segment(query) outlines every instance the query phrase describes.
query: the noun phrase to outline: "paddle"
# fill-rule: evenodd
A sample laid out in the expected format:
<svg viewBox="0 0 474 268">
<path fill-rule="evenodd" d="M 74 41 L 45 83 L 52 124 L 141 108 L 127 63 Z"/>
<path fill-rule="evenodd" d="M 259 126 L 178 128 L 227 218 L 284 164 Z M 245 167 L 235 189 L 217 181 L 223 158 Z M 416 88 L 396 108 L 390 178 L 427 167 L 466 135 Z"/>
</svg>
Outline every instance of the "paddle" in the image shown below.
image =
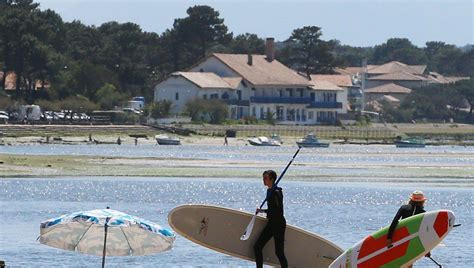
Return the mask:
<svg viewBox="0 0 474 268">
<path fill-rule="evenodd" d="M 432 260 L 439 268 L 442 268 L 442 265 L 440 264 L 430 256 L 428 258 Z"/>
<path fill-rule="evenodd" d="M 267 199 L 276 188 L 277 185 L 282 178 L 293 161 L 295 159 L 301 148 L 300 146 L 298 149 L 279 177 L 275 182 L 272 188 L 272 190 L 270 194 L 264 199 L 259 208 L 260 209 L 261 209 L 267 200 Z M 244 241 L 247 240 L 250 236 L 252 232 L 254 224 L 256 219 L 257 213 L 255 213 L 240 239 Z"/>
<path fill-rule="evenodd" d="M 427 257 L 434 262 L 439 268 L 442 268 L 442 265 L 440 264 L 430 256 Z M 457 224 L 453 225 L 453 227 L 458 227 L 462 225 L 460 224 Z"/>
</svg>

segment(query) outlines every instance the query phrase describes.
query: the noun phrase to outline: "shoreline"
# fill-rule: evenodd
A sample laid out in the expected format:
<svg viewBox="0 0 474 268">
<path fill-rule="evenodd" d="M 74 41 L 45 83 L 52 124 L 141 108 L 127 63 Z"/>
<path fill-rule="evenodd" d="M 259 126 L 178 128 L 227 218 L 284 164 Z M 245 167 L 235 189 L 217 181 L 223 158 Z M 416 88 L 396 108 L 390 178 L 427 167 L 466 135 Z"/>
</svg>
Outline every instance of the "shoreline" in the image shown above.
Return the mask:
<svg viewBox="0 0 474 268">
<path fill-rule="evenodd" d="M 119 136 L 123 144 L 134 144 L 134 136 L 138 136 L 138 143 L 155 144 L 155 135 L 166 134 L 179 137 L 183 144 L 223 145 L 225 130 L 235 129 L 238 137 L 228 138 L 230 144 L 245 145 L 248 138 L 258 136 L 268 136 L 274 133 L 279 134 L 284 142 L 282 146 L 291 145 L 310 132 L 314 132 L 322 140 L 326 140 L 336 144 L 352 144 L 363 145 L 392 144 L 396 135 L 403 134 L 411 136 L 421 136 L 425 138 L 428 146 L 445 145 L 474 146 L 474 125 L 459 124 L 374 124 L 364 127 L 311 126 L 253 125 L 183 125 L 184 128 L 193 130 L 196 134 L 185 136 L 169 133 L 151 126 L 141 125 L 5 125 L 0 125 L 0 145 L 34 144 L 39 143 L 62 144 L 85 144 L 89 143 L 106 144 L 116 144 Z"/>
</svg>

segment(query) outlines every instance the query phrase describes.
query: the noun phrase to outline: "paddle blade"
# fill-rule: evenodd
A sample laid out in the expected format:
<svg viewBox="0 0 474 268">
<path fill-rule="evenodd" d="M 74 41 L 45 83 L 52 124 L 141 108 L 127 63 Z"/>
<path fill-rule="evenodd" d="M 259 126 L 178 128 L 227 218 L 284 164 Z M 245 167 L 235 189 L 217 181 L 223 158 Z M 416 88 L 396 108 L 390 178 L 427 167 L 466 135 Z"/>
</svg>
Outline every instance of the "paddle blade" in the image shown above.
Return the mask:
<svg viewBox="0 0 474 268">
<path fill-rule="evenodd" d="M 248 240 L 252 232 L 253 228 L 256 218 L 257 215 L 255 214 L 252 218 L 252 219 L 248 225 L 240 239 L 243 241 Z"/>
</svg>

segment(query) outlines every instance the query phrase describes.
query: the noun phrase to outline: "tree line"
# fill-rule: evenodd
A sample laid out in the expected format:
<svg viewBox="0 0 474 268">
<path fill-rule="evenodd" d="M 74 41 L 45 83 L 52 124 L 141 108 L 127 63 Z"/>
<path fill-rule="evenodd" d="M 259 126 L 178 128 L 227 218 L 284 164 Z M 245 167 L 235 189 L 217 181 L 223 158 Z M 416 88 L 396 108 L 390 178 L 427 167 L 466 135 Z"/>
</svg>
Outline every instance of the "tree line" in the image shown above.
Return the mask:
<svg viewBox="0 0 474 268">
<path fill-rule="evenodd" d="M 251 33 L 235 35 L 228 29 L 218 11 L 209 6 L 199 5 L 187 8 L 187 17 L 174 19 L 173 27 L 161 33 L 144 32 L 138 24 L 130 23 L 106 22 L 99 26 L 85 25 L 79 21 L 64 22 L 58 14 L 51 10 L 41 10 L 39 4 L 29 0 L 1 0 L 0 8 L 0 67 L 4 74 L 0 79 L 0 95 L 5 94 L 5 80 L 7 72 L 16 72 L 16 91 L 11 98 L 32 103 L 40 101 L 45 105 L 58 100 L 74 100 L 69 102 L 84 102 L 81 107 L 100 107 L 106 109 L 114 107 L 132 96 L 143 95 L 149 102 L 153 96 L 153 86 L 174 71 L 184 70 L 213 52 L 228 53 L 264 53 L 265 42 L 263 38 Z M 307 26 L 294 30 L 288 39 L 276 43 L 276 58 L 290 67 L 307 74 L 318 73 L 331 73 L 335 67 L 360 66 L 364 58 L 370 64 L 380 64 L 395 60 L 414 65 L 427 65 L 428 70 L 447 75 L 474 76 L 474 51 L 471 47 L 461 48 L 438 41 L 427 42 L 425 47 L 421 48 L 414 45 L 407 38 L 393 38 L 382 44 L 371 47 L 355 47 L 340 44 L 338 40 L 322 40 L 322 28 L 315 26 Z M 36 81 L 40 81 L 40 88 L 50 83 L 48 90 L 34 90 Z"/>
</svg>

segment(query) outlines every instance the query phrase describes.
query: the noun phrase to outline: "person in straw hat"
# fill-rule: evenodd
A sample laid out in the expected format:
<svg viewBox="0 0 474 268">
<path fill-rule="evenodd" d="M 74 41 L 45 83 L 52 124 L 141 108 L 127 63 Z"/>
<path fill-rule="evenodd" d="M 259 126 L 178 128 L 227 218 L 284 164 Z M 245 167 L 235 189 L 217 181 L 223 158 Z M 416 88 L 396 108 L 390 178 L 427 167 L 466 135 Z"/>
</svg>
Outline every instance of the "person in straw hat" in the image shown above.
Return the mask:
<svg viewBox="0 0 474 268">
<path fill-rule="evenodd" d="M 401 206 L 397 212 L 391 223 L 387 237 L 387 244 L 389 248 L 392 247 L 392 237 L 399 220 L 403 219 L 422 213 L 426 212 L 424 209 L 424 204 L 427 199 L 422 191 L 416 189 L 410 196 L 408 204 Z M 428 252 L 425 256 L 430 257 L 432 253 Z M 413 267 L 410 264 L 409 268 Z"/>
</svg>

